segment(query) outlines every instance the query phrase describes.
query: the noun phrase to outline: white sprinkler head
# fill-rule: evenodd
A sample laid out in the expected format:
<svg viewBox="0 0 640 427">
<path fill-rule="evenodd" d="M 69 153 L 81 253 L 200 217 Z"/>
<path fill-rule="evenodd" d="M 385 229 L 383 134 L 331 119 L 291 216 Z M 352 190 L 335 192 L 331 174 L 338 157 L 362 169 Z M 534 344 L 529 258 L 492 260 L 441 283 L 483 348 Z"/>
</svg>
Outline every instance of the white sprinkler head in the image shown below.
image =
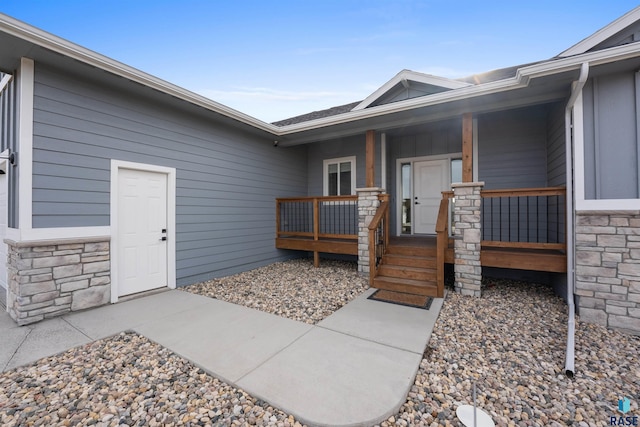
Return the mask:
<svg viewBox="0 0 640 427">
<path fill-rule="evenodd" d="M 487 413 L 480 409 L 476 407 L 475 409 L 476 413 L 475 416 L 476 422 L 475 426 L 474 425 L 474 406 L 470 405 L 460 405 L 456 410 L 456 414 L 459 419 L 466 427 L 491 427 L 495 427 L 495 424 L 491 418 Z"/>
</svg>

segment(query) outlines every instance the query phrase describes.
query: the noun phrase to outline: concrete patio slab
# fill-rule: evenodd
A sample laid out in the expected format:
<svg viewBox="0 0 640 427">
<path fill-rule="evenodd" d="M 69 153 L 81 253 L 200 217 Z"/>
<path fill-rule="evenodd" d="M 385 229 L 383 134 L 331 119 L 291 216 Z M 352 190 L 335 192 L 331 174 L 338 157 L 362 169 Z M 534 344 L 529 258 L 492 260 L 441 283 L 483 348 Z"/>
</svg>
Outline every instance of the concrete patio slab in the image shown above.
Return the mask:
<svg viewBox="0 0 640 427">
<path fill-rule="evenodd" d="M 208 302 L 209 298 L 178 290 L 170 290 L 162 292 L 85 311 L 67 314 L 65 318 L 68 322 L 88 336 L 95 340 L 107 337 L 142 324 L 156 321 L 165 317 L 197 307 Z"/>
<path fill-rule="evenodd" d="M 215 376 L 227 382 L 234 384 L 243 376 L 257 367 L 310 330 L 313 326 L 256 310 L 209 298 L 209 302 L 185 312 L 165 317 L 157 321 L 148 323 L 134 328 L 135 331 L 190 360 Z"/>
<path fill-rule="evenodd" d="M 430 309 L 426 310 L 366 299 L 377 289 L 370 289 L 319 323 L 318 326 L 324 328 L 416 353 L 422 354 L 429 340 L 434 325 L 443 303 L 444 298 L 434 298 Z"/>
<path fill-rule="evenodd" d="M 327 426 L 370 425 L 380 421 L 395 413 L 405 400 L 414 378 L 421 355 L 368 341 L 321 328 L 315 328 L 238 382 L 239 386 L 251 393 L 292 414 L 306 424 Z"/>
</svg>

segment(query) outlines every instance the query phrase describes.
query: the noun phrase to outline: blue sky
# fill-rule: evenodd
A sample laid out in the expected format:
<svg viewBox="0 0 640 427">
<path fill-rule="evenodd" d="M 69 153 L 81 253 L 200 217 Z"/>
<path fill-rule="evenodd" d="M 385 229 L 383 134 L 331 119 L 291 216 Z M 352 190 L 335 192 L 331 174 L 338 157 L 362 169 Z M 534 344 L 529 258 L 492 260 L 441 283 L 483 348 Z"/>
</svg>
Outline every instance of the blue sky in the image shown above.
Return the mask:
<svg viewBox="0 0 640 427">
<path fill-rule="evenodd" d="M 635 1 L 543 0 L 533 2 L 422 0 L 324 0 L 312 1 L 172 0 L 67 0 L 1 0 L 1 12 L 258 118 L 268 122 L 363 99 L 404 68 L 452 78 L 553 57 L 638 5 Z"/>
</svg>

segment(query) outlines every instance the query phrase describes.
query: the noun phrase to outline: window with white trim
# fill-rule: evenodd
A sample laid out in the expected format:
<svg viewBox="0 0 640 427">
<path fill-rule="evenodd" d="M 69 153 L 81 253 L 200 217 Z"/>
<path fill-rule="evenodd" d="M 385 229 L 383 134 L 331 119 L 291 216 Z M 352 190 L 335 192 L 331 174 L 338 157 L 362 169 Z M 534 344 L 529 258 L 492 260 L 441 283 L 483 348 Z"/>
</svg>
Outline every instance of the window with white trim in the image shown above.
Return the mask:
<svg viewBox="0 0 640 427">
<path fill-rule="evenodd" d="M 356 173 L 356 160 L 355 156 L 339 158 L 324 160 L 323 165 L 323 190 L 324 196 L 345 195 L 355 195 Z"/>
</svg>

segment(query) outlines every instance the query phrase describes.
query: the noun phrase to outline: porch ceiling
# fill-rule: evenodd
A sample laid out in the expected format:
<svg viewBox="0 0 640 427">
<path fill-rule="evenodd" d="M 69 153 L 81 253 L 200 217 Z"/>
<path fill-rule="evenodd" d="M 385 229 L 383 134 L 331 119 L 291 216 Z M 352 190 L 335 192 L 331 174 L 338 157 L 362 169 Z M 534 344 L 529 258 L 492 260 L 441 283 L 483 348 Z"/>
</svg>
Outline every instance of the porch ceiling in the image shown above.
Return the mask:
<svg viewBox="0 0 640 427">
<path fill-rule="evenodd" d="M 403 133 L 414 130 L 425 124 L 451 119 L 459 118 L 465 113 L 477 114 L 536 105 L 561 100 L 569 98 L 571 83 L 578 78 L 578 72 L 573 70 L 531 80 L 528 86 L 480 96 L 426 106 L 389 114 L 385 114 L 360 120 L 305 131 L 280 137 L 280 146 L 289 146 L 321 141 L 362 134 L 371 129 L 390 134 Z"/>
</svg>

